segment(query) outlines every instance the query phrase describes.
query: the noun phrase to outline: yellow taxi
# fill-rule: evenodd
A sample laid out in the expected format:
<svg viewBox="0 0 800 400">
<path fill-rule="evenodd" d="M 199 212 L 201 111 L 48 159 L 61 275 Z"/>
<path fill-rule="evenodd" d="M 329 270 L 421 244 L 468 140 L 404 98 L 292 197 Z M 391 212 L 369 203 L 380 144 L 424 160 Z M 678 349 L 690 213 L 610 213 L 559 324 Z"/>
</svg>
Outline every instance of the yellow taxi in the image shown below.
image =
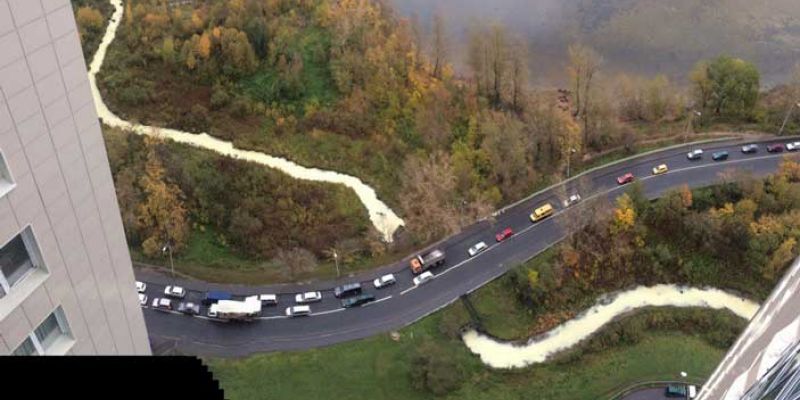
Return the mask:
<svg viewBox="0 0 800 400">
<path fill-rule="evenodd" d="M 652 169 L 653 176 L 654 175 L 659 175 L 668 172 L 668 168 L 666 164 L 660 164 Z"/>
<path fill-rule="evenodd" d="M 531 222 L 536 222 L 549 216 L 554 213 L 554 208 L 548 203 L 540 207 L 535 209 L 530 216 Z"/>
</svg>

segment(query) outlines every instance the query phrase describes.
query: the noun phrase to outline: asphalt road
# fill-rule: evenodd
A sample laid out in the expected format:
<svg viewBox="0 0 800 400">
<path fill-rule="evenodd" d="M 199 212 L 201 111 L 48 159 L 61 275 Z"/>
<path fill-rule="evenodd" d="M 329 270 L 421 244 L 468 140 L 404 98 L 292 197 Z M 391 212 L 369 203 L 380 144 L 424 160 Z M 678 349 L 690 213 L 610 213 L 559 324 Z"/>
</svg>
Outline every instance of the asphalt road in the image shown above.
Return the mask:
<svg viewBox="0 0 800 400">
<path fill-rule="evenodd" d="M 701 145 L 705 152 L 703 160 L 691 161 L 686 158 L 687 151 L 696 147 L 688 146 L 649 154 L 589 172 L 581 178 L 568 181 L 564 188 L 558 187 L 540 193 L 508 208 L 497 215 L 494 222 L 481 221 L 437 245 L 447 253 L 447 264 L 433 270 L 437 278 L 419 287 L 413 286 L 407 258 L 373 272 L 372 276 L 361 276 L 365 292 L 375 294 L 377 301 L 359 308 L 343 309 L 332 293 L 333 282 L 307 285 L 249 287 L 240 285 L 228 287 L 234 294 L 245 295 L 285 291 L 279 294 L 279 306 L 265 307 L 261 320 L 248 323 L 223 323 L 202 317 L 189 317 L 145 308 L 144 313 L 152 343 L 170 342 L 182 353 L 212 356 L 242 356 L 258 352 L 312 348 L 366 337 L 401 328 L 447 305 L 505 273 L 510 268 L 529 259 L 562 239 L 564 235 L 562 219 L 571 217 L 582 204 L 564 209 L 561 202 L 565 196 L 579 192 L 585 203 L 604 196 L 611 201 L 624 192 L 627 187 L 616 184 L 616 177 L 631 172 L 641 181 L 646 195 L 654 199 L 669 190 L 686 184 L 693 188 L 705 186 L 720 181 L 719 173 L 731 169 L 749 171 L 755 176 L 763 176 L 775 171 L 783 157 L 800 153 L 769 154 L 762 144 L 757 154 L 744 154 L 739 150 L 743 142 L 733 141 Z M 299 290 L 320 290 L 324 293 L 322 302 L 311 304 L 312 316 L 287 319 L 284 315 L 285 308 L 294 304 L 293 296 Z M 534 224 L 528 219 L 531 210 L 549 202 L 557 209 L 554 216 Z M 398 284 L 380 290 L 373 289 L 370 279 L 388 271 L 394 271 Z M 189 288 L 188 299 L 200 301 L 206 288 L 221 286 L 194 282 L 178 282 Z M 149 303 L 163 292 L 165 281 L 148 281 Z M 468 257 L 467 248 L 482 240 L 489 245 L 489 249 L 472 258 Z M 495 233 L 510 226 L 516 235 L 500 243 L 495 242 Z M 711 151 L 727 150 L 731 155 L 727 161 L 716 162 L 711 160 Z M 671 170 L 664 175 L 652 176 L 652 167 L 665 162 Z M 780 143 L 790 141 L 784 137 Z M 769 140 L 758 143 L 773 143 Z"/>
</svg>

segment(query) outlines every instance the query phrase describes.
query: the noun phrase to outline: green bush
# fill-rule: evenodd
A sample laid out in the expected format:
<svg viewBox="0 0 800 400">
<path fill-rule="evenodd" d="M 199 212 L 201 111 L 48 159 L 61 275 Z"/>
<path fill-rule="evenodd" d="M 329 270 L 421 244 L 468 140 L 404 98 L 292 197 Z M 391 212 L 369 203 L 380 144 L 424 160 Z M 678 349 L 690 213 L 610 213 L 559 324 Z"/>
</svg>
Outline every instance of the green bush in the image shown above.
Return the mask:
<svg viewBox="0 0 800 400">
<path fill-rule="evenodd" d="M 443 396 L 456 390 L 461 386 L 465 374 L 462 366 L 453 359 L 448 352 L 438 344 L 430 340 L 426 340 L 420 345 L 416 349 L 411 361 L 411 383 L 414 388 L 418 390 L 426 390 L 438 396 Z"/>
</svg>

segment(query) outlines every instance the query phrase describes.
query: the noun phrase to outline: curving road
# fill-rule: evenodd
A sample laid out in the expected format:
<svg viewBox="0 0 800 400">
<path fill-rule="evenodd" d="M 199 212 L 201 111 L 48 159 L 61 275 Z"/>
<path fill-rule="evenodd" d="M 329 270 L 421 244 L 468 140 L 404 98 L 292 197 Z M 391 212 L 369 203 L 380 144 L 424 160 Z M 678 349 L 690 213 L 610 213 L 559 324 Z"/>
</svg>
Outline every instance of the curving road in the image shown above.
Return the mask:
<svg viewBox="0 0 800 400">
<path fill-rule="evenodd" d="M 496 222 L 482 221 L 447 239 L 438 246 L 447 252 L 447 264 L 433 271 L 437 278 L 419 287 L 414 287 L 406 258 L 362 277 L 366 292 L 374 293 L 379 301 L 360 308 L 342 309 L 332 293 L 332 286 L 346 281 L 299 286 L 225 287 L 235 294 L 244 295 L 281 291 L 278 307 L 265 308 L 261 321 L 245 324 L 226 324 L 199 317 L 176 315 L 146 308 L 144 314 L 153 345 L 168 341 L 181 352 L 209 356 L 242 356 L 256 352 L 310 348 L 358 339 L 401 328 L 447 305 L 505 273 L 510 268 L 529 259 L 562 239 L 564 234 L 560 219 L 570 217 L 572 209 L 563 210 L 560 199 L 565 193 L 572 194 L 579 189 L 584 201 L 605 196 L 611 201 L 626 190 L 616 184 L 616 177 L 632 171 L 642 183 L 646 196 L 654 198 L 671 189 L 687 184 L 691 187 L 701 187 L 720 181 L 719 173 L 729 169 L 749 171 L 755 176 L 763 176 L 775 171 L 783 157 L 800 153 L 768 154 L 763 144 L 756 154 L 741 154 L 739 140 L 673 147 L 615 163 L 589 171 L 559 186 L 549 188 L 498 212 Z M 314 314 L 308 317 L 290 319 L 283 317 L 283 309 L 293 304 L 293 295 L 297 290 L 323 290 L 323 302 L 311 304 Z M 547 201 L 558 209 L 554 216 L 533 225 L 528 217 L 531 210 Z M 367 280 L 387 271 L 396 271 L 397 284 L 382 290 L 375 290 Z M 190 290 L 187 299 L 200 300 L 203 290 L 224 286 L 179 281 Z M 491 245 L 488 250 L 471 259 L 467 255 L 467 249 L 479 240 Z M 150 298 L 160 295 L 166 282 L 152 279 L 147 283 Z M 494 241 L 495 232 L 510 226 L 517 234 L 500 243 Z M 688 150 L 702 146 L 706 153 L 701 161 L 688 161 L 685 155 Z M 713 162 L 710 152 L 726 149 L 731 155 L 727 161 Z M 662 163 L 669 164 L 670 172 L 659 176 L 651 176 L 652 167 Z M 762 140 L 755 143 L 767 144 L 775 140 Z"/>
</svg>

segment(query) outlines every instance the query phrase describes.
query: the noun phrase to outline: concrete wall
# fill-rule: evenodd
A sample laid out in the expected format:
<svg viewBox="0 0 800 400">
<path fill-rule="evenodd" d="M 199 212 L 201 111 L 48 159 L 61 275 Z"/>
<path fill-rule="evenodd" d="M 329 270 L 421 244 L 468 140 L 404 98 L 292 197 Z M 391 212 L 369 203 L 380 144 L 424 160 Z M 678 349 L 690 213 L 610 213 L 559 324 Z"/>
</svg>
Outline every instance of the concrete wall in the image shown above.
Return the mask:
<svg viewBox="0 0 800 400">
<path fill-rule="evenodd" d="M 42 255 L 45 272 L 26 277 L 23 300 L 8 295 L 0 299 L 0 354 L 7 354 L 15 349 L 40 322 L 59 306 L 63 309 L 74 340 L 69 350 L 69 354 L 149 354 L 150 350 L 143 316 L 137 300 L 133 273 L 103 139 L 91 95 L 73 12 L 69 0 L 0 0 L 0 152 L 5 160 L 15 185 L 11 191 L 0 198 L 0 246 L 30 225 Z"/>
</svg>

